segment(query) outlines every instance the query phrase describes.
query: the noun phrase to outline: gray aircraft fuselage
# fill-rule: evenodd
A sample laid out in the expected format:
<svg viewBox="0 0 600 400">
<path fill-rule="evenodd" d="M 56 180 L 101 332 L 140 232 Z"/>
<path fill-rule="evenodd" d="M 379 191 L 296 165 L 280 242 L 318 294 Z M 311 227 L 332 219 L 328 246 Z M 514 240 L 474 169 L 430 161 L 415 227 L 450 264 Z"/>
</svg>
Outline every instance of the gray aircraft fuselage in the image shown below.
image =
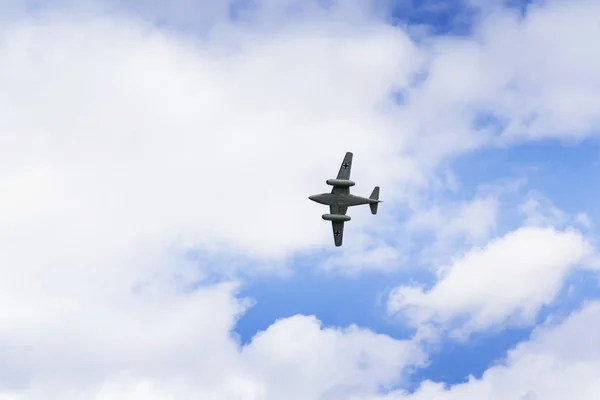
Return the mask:
<svg viewBox="0 0 600 400">
<path fill-rule="evenodd" d="M 318 203 L 329 206 L 333 208 L 337 208 L 336 213 L 340 213 L 345 214 L 347 207 L 367 204 L 376 203 L 379 201 L 363 197 L 350 194 L 341 193 L 337 194 L 331 193 L 323 193 L 310 196 L 309 195 L 309 199 Z"/>
<path fill-rule="evenodd" d="M 380 190 L 379 186 L 375 186 L 369 198 L 353 195 L 350 192 L 350 187 L 354 186 L 355 182 L 350 179 L 351 168 L 353 157 L 352 152 L 347 152 L 345 155 L 336 178 L 327 180 L 326 183 L 332 187 L 331 192 L 312 195 L 308 197 L 310 200 L 330 207 L 330 213 L 321 215 L 324 220 L 331 221 L 335 245 L 338 247 L 342 245 L 344 228 L 344 223 L 351 220 L 351 217 L 346 215 L 348 207 L 368 204 L 372 214 L 376 214 L 378 207 Z"/>
</svg>

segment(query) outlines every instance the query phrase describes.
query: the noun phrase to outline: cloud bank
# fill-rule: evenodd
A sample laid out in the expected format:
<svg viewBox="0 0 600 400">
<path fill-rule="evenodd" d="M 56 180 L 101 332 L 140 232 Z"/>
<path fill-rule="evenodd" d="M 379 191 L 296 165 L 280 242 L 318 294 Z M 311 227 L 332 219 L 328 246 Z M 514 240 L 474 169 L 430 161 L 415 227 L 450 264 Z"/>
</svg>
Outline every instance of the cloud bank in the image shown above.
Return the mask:
<svg viewBox="0 0 600 400">
<path fill-rule="evenodd" d="M 600 34 L 596 23 L 600 10 L 592 1 L 574 1 L 533 8 L 524 20 L 501 8 L 494 10 L 470 38 L 429 37 L 417 42 L 401 28 L 391 26 L 356 4 L 328 9 L 313 5 L 301 13 L 267 2 L 234 22 L 224 17 L 224 2 L 210 9 L 178 3 L 166 10 L 132 3 L 124 10 L 108 3 L 49 3 L 37 11 L 21 2 L 1 2 L 0 43 L 0 253 L 0 399 L 333 399 L 368 398 L 402 384 L 408 370 L 425 362 L 427 357 L 416 338 L 395 339 L 363 327 L 324 327 L 315 317 L 299 315 L 277 321 L 242 348 L 231 331 L 250 302 L 236 295 L 242 274 L 281 273 L 298 254 L 315 253 L 317 269 L 333 264 L 359 272 L 372 268 L 401 269 L 407 257 L 402 246 L 412 238 L 397 220 L 398 214 L 417 210 L 416 204 L 437 188 L 440 164 L 467 151 L 547 137 L 579 139 L 595 134 L 598 123 L 598 58 L 581 43 Z M 526 226 L 491 242 L 484 250 L 473 250 L 451 266 L 429 292 L 408 287 L 400 304 L 417 310 L 412 320 L 443 322 L 466 312 L 468 329 L 485 328 L 515 316 L 530 319 L 541 306 L 551 301 L 567 272 L 593 252 L 591 240 L 578 231 Z M 341 258 L 329 253 L 330 234 L 306 197 L 321 190 L 337 168 L 338 156 L 349 150 L 356 152 L 357 192 L 380 184 L 388 207 L 375 223 L 368 213 L 355 212 Z M 459 209 L 458 220 L 439 212 L 413 219 L 416 226 L 448 225 L 442 235 L 464 234 L 479 241 L 488 239 L 495 221 L 494 200 Z M 180 23 L 197 12 L 199 26 L 212 28 L 190 32 L 157 25 L 156 15 Z M 414 396 L 475 390 L 485 384 L 471 382 L 448 391 L 426 382 Z M 510 359 L 515 372 L 539 355 L 518 349 Z M 574 360 L 567 371 L 592 377 L 598 356 L 587 365 Z M 539 396 L 551 389 L 515 382 Z M 488 382 L 513 373 L 491 368 Z M 552 356 L 559 345 L 550 339 L 545 345 Z M 593 306 L 580 314 L 587 320 L 595 316 Z M 590 380 L 586 394 L 598 389 Z M 557 393 L 578 393 L 570 386 Z M 432 209 L 444 210 L 442 199 Z"/>
</svg>

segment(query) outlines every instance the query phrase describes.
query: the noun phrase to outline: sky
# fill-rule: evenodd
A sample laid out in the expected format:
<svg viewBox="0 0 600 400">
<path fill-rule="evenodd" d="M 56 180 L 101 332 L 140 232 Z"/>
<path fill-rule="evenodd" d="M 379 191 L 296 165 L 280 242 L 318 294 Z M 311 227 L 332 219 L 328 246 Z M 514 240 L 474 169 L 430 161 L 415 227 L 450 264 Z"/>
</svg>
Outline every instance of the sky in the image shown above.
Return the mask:
<svg viewBox="0 0 600 400">
<path fill-rule="evenodd" d="M 0 0 L 0 369 L 0 400 L 140 399 L 289 400 L 551 400 L 600 398 L 600 256 L 598 249 L 600 146 L 600 54 L 592 50 L 600 31 L 600 3 L 591 0 L 503 1 L 316 0 L 194 1 Z M 383 201 L 374 217 L 366 207 L 350 208 L 342 248 L 334 247 L 330 224 L 320 218 L 326 208 L 307 199 L 310 194 L 326 192 L 347 150 L 354 153 L 352 193 L 366 196 L 379 184 Z"/>
</svg>

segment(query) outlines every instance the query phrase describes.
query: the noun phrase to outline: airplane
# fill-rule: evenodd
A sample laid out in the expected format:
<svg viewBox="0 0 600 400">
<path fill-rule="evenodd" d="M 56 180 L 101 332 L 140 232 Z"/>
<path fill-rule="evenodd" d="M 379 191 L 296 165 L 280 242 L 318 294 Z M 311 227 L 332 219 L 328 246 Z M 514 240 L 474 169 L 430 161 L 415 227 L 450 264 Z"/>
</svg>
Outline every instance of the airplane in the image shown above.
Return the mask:
<svg viewBox="0 0 600 400">
<path fill-rule="evenodd" d="M 346 214 L 348 207 L 353 206 L 368 204 L 373 215 L 377 213 L 379 201 L 379 194 L 380 190 L 379 186 L 375 186 L 369 198 L 366 198 L 350 194 L 350 187 L 356 184 L 350 180 L 351 167 L 353 158 L 353 153 L 347 152 L 343 160 L 336 179 L 329 179 L 325 182 L 333 187 L 331 193 L 325 193 L 308 196 L 309 199 L 316 202 L 330 207 L 330 213 L 321 215 L 323 219 L 332 222 L 332 226 L 335 246 L 338 247 L 342 245 L 343 239 L 344 223 L 351 220 L 351 217 Z"/>
</svg>

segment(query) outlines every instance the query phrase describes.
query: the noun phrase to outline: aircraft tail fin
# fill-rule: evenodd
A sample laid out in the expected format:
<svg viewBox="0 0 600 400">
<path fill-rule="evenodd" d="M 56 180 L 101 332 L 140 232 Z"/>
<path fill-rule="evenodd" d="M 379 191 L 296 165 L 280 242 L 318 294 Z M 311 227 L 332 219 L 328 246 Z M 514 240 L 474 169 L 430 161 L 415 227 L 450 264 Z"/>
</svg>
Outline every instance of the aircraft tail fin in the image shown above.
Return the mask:
<svg viewBox="0 0 600 400">
<path fill-rule="evenodd" d="M 376 200 L 376 202 L 370 203 L 369 204 L 371 211 L 371 212 L 374 216 L 377 212 L 378 208 L 379 201 L 380 203 L 379 196 L 380 190 L 379 186 L 375 186 L 369 198 L 372 200 Z"/>
</svg>

